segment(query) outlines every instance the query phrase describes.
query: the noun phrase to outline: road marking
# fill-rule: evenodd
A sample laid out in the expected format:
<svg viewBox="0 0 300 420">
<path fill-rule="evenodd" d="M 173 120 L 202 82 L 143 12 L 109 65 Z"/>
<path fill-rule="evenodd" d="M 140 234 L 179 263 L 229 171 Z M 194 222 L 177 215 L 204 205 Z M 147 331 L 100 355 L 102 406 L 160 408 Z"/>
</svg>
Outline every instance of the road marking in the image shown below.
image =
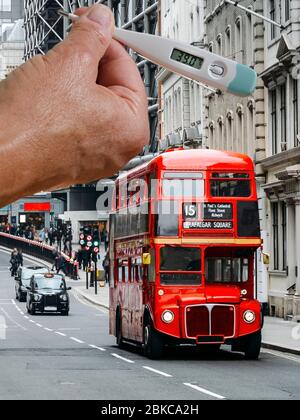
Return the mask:
<svg viewBox="0 0 300 420">
<path fill-rule="evenodd" d="M 57 330 L 62 331 L 79 331 L 82 329 L 78 328 L 60 328 Z"/>
<path fill-rule="evenodd" d="M 7 328 L 6 321 L 5 317 L 0 315 L 0 340 L 6 340 L 6 330 Z"/>
<path fill-rule="evenodd" d="M 65 337 L 66 337 L 66 334 L 62 333 L 58 331 L 55 331 L 55 334 Z"/>
<path fill-rule="evenodd" d="M 55 330 L 48 328 L 44 327 L 46 328 L 43 329 L 49 332 L 53 332 Z"/>
<path fill-rule="evenodd" d="M 30 319 L 29 322 L 34 323 L 35 325 L 36 322 Z"/>
<path fill-rule="evenodd" d="M 128 363 L 132 364 L 136 363 L 134 361 L 130 360 L 119 355 L 115 353 L 111 353 L 112 356 L 121 360 Z"/>
<path fill-rule="evenodd" d="M 19 312 L 21 313 L 19 314 L 24 315 L 24 312 L 22 311 Z"/>
<path fill-rule="evenodd" d="M 93 348 L 94 349 L 95 349 L 99 350 L 103 352 L 107 351 L 103 348 L 90 344 L 89 347 Z"/>
<path fill-rule="evenodd" d="M 29 317 L 25 315 L 24 317 L 25 319 L 29 319 Z"/>
<path fill-rule="evenodd" d="M 7 318 L 16 325 L 20 328 L 25 331 L 27 331 L 27 329 L 14 320 L 2 307 L 1 310 L 5 315 L 6 317 Z"/>
<path fill-rule="evenodd" d="M 153 368 L 147 366 L 143 366 L 143 368 L 150 371 L 154 373 L 156 373 L 165 377 L 173 377 L 173 376 L 169 374 L 159 370 L 157 370 Z"/>
<path fill-rule="evenodd" d="M 225 397 L 220 395 L 212 392 L 196 385 L 189 383 L 184 383 L 184 385 L 193 389 L 199 392 L 210 396 L 221 400 L 225 400 L 227 398 Z"/>
<path fill-rule="evenodd" d="M 85 344 L 85 342 L 74 337 L 70 337 L 70 339 L 80 344 Z"/>
<path fill-rule="evenodd" d="M 40 328 L 44 328 L 43 327 L 41 324 L 37 323 L 36 322 L 36 326 Z"/>
<path fill-rule="evenodd" d="M 295 357 L 279 353 L 278 351 L 278 353 L 274 351 L 268 350 L 262 350 L 262 353 L 264 353 L 272 355 L 276 357 L 277 357 L 292 361 L 299 363 L 300 363 L 300 358 Z"/>
</svg>

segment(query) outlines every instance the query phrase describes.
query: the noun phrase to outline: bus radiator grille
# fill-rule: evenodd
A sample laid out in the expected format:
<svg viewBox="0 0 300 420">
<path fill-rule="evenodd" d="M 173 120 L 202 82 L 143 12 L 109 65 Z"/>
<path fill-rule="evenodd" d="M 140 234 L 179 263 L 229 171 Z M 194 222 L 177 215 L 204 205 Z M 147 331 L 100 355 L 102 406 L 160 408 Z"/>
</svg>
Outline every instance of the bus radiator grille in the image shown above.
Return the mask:
<svg viewBox="0 0 300 420">
<path fill-rule="evenodd" d="M 186 318 L 187 334 L 188 337 L 207 336 L 209 335 L 209 309 L 205 306 L 196 306 L 187 308 Z"/>
<path fill-rule="evenodd" d="M 225 337 L 230 337 L 234 336 L 234 316 L 235 318 L 234 309 L 232 306 L 216 306 L 212 308 L 211 315 L 211 335 L 222 335 Z"/>
</svg>

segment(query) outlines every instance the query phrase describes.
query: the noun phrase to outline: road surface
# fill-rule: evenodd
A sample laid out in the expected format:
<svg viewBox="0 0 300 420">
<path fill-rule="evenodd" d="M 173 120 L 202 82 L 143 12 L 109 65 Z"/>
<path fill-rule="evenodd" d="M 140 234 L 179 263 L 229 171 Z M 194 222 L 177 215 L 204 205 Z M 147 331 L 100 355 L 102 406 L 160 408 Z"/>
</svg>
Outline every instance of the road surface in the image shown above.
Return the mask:
<svg viewBox="0 0 300 420">
<path fill-rule="evenodd" d="M 150 361 L 143 356 L 140 350 L 132 347 L 120 351 L 115 345 L 115 339 L 108 334 L 108 313 L 82 301 L 71 292 L 71 309 L 69 317 L 53 315 L 32 316 L 26 313 L 25 303 L 15 301 L 14 282 L 8 270 L 9 254 L 0 250 L 0 399 L 47 400 L 51 399 L 84 400 L 186 400 L 259 399 L 286 400 L 300 398 L 300 357 L 264 350 L 260 361 L 246 361 L 241 354 L 232 354 L 226 348 L 214 357 L 202 356 L 192 349 L 179 349 L 161 361 Z M 33 263 L 25 259 L 26 266 Z"/>
</svg>

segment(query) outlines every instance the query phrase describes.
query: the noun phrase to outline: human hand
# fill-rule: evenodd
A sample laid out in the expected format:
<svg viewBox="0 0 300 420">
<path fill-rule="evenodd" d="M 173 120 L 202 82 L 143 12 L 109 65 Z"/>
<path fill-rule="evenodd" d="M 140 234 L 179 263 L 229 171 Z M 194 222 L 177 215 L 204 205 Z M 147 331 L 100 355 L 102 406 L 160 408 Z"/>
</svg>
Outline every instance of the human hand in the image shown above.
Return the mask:
<svg viewBox="0 0 300 420">
<path fill-rule="evenodd" d="M 92 181 L 112 175 L 136 155 L 149 140 L 149 130 L 146 92 L 136 65 L 121 45 L 112 39 L 114 24 L 111 11 L 103 5 L 96 5 L 90 8 L 78 9 L 80 19 L 75 23 L 67 39 L 55 47 L 47 54 L 34 57 L 10 74 L 7 79 L 0 83 L 0 207 L 22 196 L 51 189 Z"/>
</svg>

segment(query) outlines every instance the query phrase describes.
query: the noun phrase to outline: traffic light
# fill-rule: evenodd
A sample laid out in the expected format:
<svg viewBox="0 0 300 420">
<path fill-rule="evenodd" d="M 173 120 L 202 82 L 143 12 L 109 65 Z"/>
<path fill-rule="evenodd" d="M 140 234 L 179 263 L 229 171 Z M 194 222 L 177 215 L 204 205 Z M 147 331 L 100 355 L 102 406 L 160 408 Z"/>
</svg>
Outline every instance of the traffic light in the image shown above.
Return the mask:
<svg viewBox="0 0 300 420">
<path fill-rule="evenodd" d="M 93 252 L 96 254 L 98 254 L 100 250 L 99 247 L 100 247 L 99 232 L 99 231 L 95 229 L 93 233 Z"/>
</svg>

